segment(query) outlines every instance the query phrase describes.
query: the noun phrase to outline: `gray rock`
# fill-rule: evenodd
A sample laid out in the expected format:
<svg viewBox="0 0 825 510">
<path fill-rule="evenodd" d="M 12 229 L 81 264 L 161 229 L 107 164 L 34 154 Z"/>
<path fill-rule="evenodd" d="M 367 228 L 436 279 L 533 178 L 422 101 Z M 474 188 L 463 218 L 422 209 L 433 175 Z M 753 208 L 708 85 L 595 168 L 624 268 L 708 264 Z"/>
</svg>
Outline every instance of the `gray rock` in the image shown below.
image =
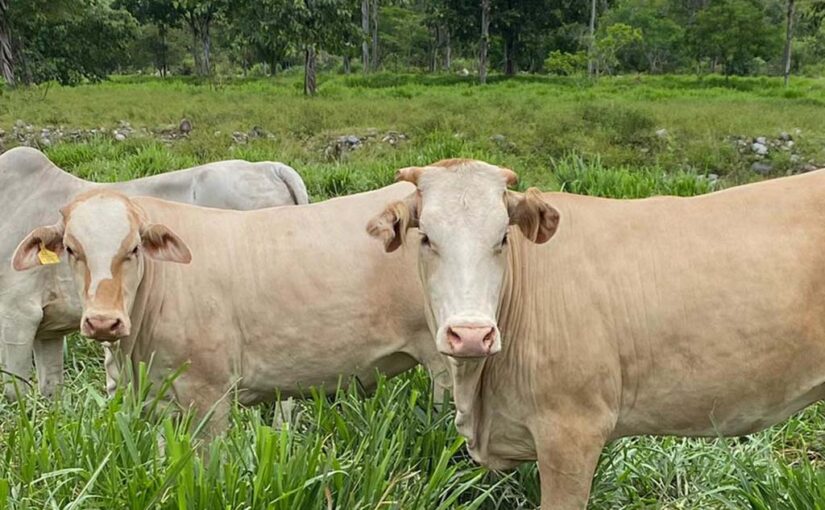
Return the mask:
<svg viewBox="0 0 825 510">
<path fill-rule="evenodd" d="M 767 141 L 766 137 L 758 137 L 755 139 L 755 143 L 758 143 L 763 145 L 767 145 Z"/>
<path fill-rule="evenodd" d="M 125 134 L 120 132 L 117 132 L 114 137 L 116 141 L 123 141 L 127 138 Z"/>
<path fill-rule="evenodd" d="M 801 161 L 801 157 L 800 156 L 796 154 L 792 154 L 789 159 L 793 163 L 798 163 Z"/>
<path fill-rule="evenodd" d="M 255 126 L 250 130 L 249 134 L 249 138 L 263 138 L 267 135 L 266 131 L 262 128 L 258 126 Z"/>
<path fill-rule="evenodd" d="M 21 129 L 25 127 L 26 126 L 25 122 L 21 119 L 17 119 L 15 122 L 14 126 L 19 129 Z"/>
<path fill-rule="evenodd" d="M 192 122 L 185 118 L 183 119 L 182 119 L 179 125 L 179 130 L 181 134 L 187 135 L 193 130 Z"/>
<path fill-rule="evenodd" d="M 792 140 L 790 140 L 785 143 L 785 146 L 789 149 L 793 148 L 795 146 L 795 142 Z"/>
<path fill-rule="evenodd" d="M 772 164 L 765 162 L 754 162 L 751 166 L 751 171 L 752 171 L 761 175 L 766 175 L 772 172 L 774 168 Z"/>
<path fill-rule="evenodd" d="M 5 136 L 6 132 L 1 127 L 0 129 L 0 138 L 3 138 Z"/>
<path fill-rule="evenodd" d="M 669 134 L 667 130 L 663 128 L 655 131 L 656 136 L 660 138 L 667 138 Z"/>
<path fill-rule="evenodd" d="M 792 140 L 792 136 L 788 133 L 784 131 L 779 134 L 779 139 L 783 141 L 787 142 Z"/>
<path fill-rule="evenodd" d="M 804 165 L 801 170 L 803 172 L 809 172 L 814 171 L 819 169 L 816 165 L 812 164 L 808 164 Z"/>
<path fill-rule="evenodd" d="M 751 150 L 755 153 L 759 155 L 764 155 L 768 154 L 768 147 L 763 143 L 761 143 L 757 141 L 751 145 Z"/>
<path fill-rule="evenodd" d="M 338 140 L 340 141 L 347 144 L 351 146 L 355 146 L 360 144 L 361 142 L 360 138 L 358 136 L 354 135 L 347 135 L 342 137 Z"/>
</svg>

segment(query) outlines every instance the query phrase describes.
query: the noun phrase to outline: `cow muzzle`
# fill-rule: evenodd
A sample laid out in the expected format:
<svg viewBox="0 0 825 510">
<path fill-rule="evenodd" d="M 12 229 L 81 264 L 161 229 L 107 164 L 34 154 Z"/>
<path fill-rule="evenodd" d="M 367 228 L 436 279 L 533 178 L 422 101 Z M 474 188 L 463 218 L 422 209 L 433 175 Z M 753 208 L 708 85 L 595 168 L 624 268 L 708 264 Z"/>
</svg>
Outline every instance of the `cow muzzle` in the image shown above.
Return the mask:
<svg viewBox="0 0 825 510">
<path fill-rule="evenodd" d="M 495 323 L 488 320 L 480 320 L 454 319 L 447 322 L 439 331 L 437 337 L 437 349 L 443 354 L 457 358 L 480 358 L 494 355 L 501 350 L 500 333 Z"/>
<path fill-rule="evenodd" d="M 84 336 L 101 341 L 114 341 L 130 335 L 130 324 L 128 319 L 124 314 L 117 312 L 106 313 L 96 312 L 84 314 L 81 320 L 81 332 Z"/>
</svg>

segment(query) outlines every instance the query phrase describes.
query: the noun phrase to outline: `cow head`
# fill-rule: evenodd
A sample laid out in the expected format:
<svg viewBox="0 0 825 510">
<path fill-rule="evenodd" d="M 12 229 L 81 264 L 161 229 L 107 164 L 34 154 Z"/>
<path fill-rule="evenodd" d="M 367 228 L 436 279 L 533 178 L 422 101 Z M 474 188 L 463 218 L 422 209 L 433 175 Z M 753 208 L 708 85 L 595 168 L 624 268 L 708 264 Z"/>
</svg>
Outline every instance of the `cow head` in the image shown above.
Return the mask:
<svg viewBox="0 0 825 510">
<path fill-rule="evenodd" d="M 428 310 L 436 327 L 436 346 L 441 353 L 458 358 L 475 358 L 493 355 L 501 350 L 501 340 L 496 317 L 501 296 L 509 249 L 508 233 L 510 225 L 517 226 L 530 242 L 543 243 L 549 240 L 555 232 L 559 219 L 559 213 L 545 201 L 539 191 L 531 188 L 525 194 L 507 191 L 507 186 L 516 183 L 517 175 L 508 169 L 473 160 L 444 160 L 426 167 L 405 168 L 399 171 L 396 178 L 417 184 L 417 192 L 402 201 L 391 204 L 368 224 L 368 233 L 383 241 L 387 252 L 393 251 L 402 245 L 407 228 L 417 227 L 420 231 L 419 271 L 426 296 Z"/>
<path fill-rule="evenodd" d="M 189 263 L 192 257 L 187 246 L 177 235 L 164 225 L 149 223 L 143 210 L 123 194 L 96 190 L 81 195 L 61 210 L 62 219 L 55 225 L 40 227 L 31 232 L 18 246 L 12 258 L 12 267 L 19 272 L 42 265 L 61 262 L 58 256 L 65 252 L 83 304 L 83 313 L 80 327 L 83 335 L 102 341 L 113 341 L 129 335 L 131 326 L 129 317 L 138 287 L 143 277 L 146 257 L 161 261 Z"/>
</svg>

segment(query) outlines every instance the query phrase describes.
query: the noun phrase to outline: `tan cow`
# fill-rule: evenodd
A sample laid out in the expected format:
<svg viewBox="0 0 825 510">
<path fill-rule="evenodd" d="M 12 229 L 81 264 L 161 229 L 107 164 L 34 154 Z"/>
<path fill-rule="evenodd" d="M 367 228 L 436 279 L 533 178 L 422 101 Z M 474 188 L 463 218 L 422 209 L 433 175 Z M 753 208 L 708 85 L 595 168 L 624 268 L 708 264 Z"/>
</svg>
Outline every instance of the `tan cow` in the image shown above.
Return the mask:
<svg viewBox="0 0 825 510">
<path fill-rule="evenodd" d="M 65 248 L 83 305 L 82 334 L 103 341 L 120 340 L 121 351 L 136 365 L 154 356 L 150 379 L 159 385 L 163 378 L 187 362 L 188 370 L 175 381 L 171 392 L 183 406 L 192 404 L 200 414 L 220 400 L 212 430 L 221 429 L 229 402 L 221 396 L 236 388 L 242 404 L 273 400 L 278 389 L 284 397 L 297 395 L 313 386 L 335 387 L 342 376 L 356 375 L 368 386 L 374 384 L 376 368 L 392 376 L 423 362 L 435 373 L 444 373 L 443 360 L 432 344 L 423 310 L 423 293 L 414 272 L 415 250 L 411 249 L 404 265 L 389 259 L 375 249 L 363 226 L 374 211 L 389 200 L 402 198 L 415 188 L 406 182 L 371 192 L 310 205 L 242 212 L 208 209 L 145 197 L 131 198 L 109 191 L 93 191 L 80 196 L 63 209 L 59 223 L 36 229 L 20 243 L 12 262 L 17 271 L 37 266 L 41 246 L 58 253 Z"/>
<path fill-rule="evenodd" d="M 641 200 L 612 200 L 560 193 L 512 192 L 505 188 L 516 180 L 512 171 L 476 161 L 456 160 L 400 171 L 400 178 L 417 184 L 417 191 L 373 220 L 369 228 L 392 252 L 408 227 L 418 227 L 424 240 L 419 248 L 419 268 L 438 350 L 450 356 L 458 427 L 476 460 L 498 469 L 537 459 L 541 476 L 542 509 L 585 509 L 594 471 L 604 443 L 620 437 L 646 434 L 690 436 L 743 435 L 768 427 L 825 396 L 825 170 L 740 187 L 692 198 L 660 197 Z"/>
</svg>

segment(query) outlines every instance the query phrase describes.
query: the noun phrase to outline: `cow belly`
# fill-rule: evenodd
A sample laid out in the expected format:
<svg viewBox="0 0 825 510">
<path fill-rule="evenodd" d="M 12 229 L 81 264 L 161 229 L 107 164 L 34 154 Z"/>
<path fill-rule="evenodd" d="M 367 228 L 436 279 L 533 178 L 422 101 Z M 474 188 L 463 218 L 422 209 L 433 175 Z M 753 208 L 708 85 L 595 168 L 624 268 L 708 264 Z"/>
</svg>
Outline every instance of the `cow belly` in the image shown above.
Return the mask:
<svg viewBox="0 0 825 510">
<path fill-rule="evenodd" d="M 704 436 L 738 436 L 755 432 L 780 422 L 807 406 L 825 398 L 825 361 L 815 369 L 797 366 L 787 366 L 775 377 L 768 377 L 759 373 L 732 372 L 727 384 L 704 386 L 697 384 L 686 384 L 679 393 L 663 394 L 656 401 L 638 402 L 636 408 L 621 419 L 617 427 L 617 436 L 648 434 L 657 435 Z"/>
<path fill-rule="evenodd" d="M 366 389 L 371 390 L 376 385 L 376 373 L 380 372 L 391 377 L 413 367 L 418 363 L 406 353 L 396 352 L 374 357 L 367 351 L 354 351 L 363 357 L 359 359 L 338 358 L 321 354 L 309 357 L 298 355 L 294 350 L 288 349 L 281 354 L 270 357 L 246 357 L 244 365 L 244 376 L 241 383 L 242 389 L 241 402 L 246 405 L 275 400 L 277 392 L 282 397 L 304 397 L 309 395 L 310 387 L 321 387 L 328 391 L 334 391 L 339 382 L 346 384 L 350 376 L 355 376 Z"/>
</svg>

